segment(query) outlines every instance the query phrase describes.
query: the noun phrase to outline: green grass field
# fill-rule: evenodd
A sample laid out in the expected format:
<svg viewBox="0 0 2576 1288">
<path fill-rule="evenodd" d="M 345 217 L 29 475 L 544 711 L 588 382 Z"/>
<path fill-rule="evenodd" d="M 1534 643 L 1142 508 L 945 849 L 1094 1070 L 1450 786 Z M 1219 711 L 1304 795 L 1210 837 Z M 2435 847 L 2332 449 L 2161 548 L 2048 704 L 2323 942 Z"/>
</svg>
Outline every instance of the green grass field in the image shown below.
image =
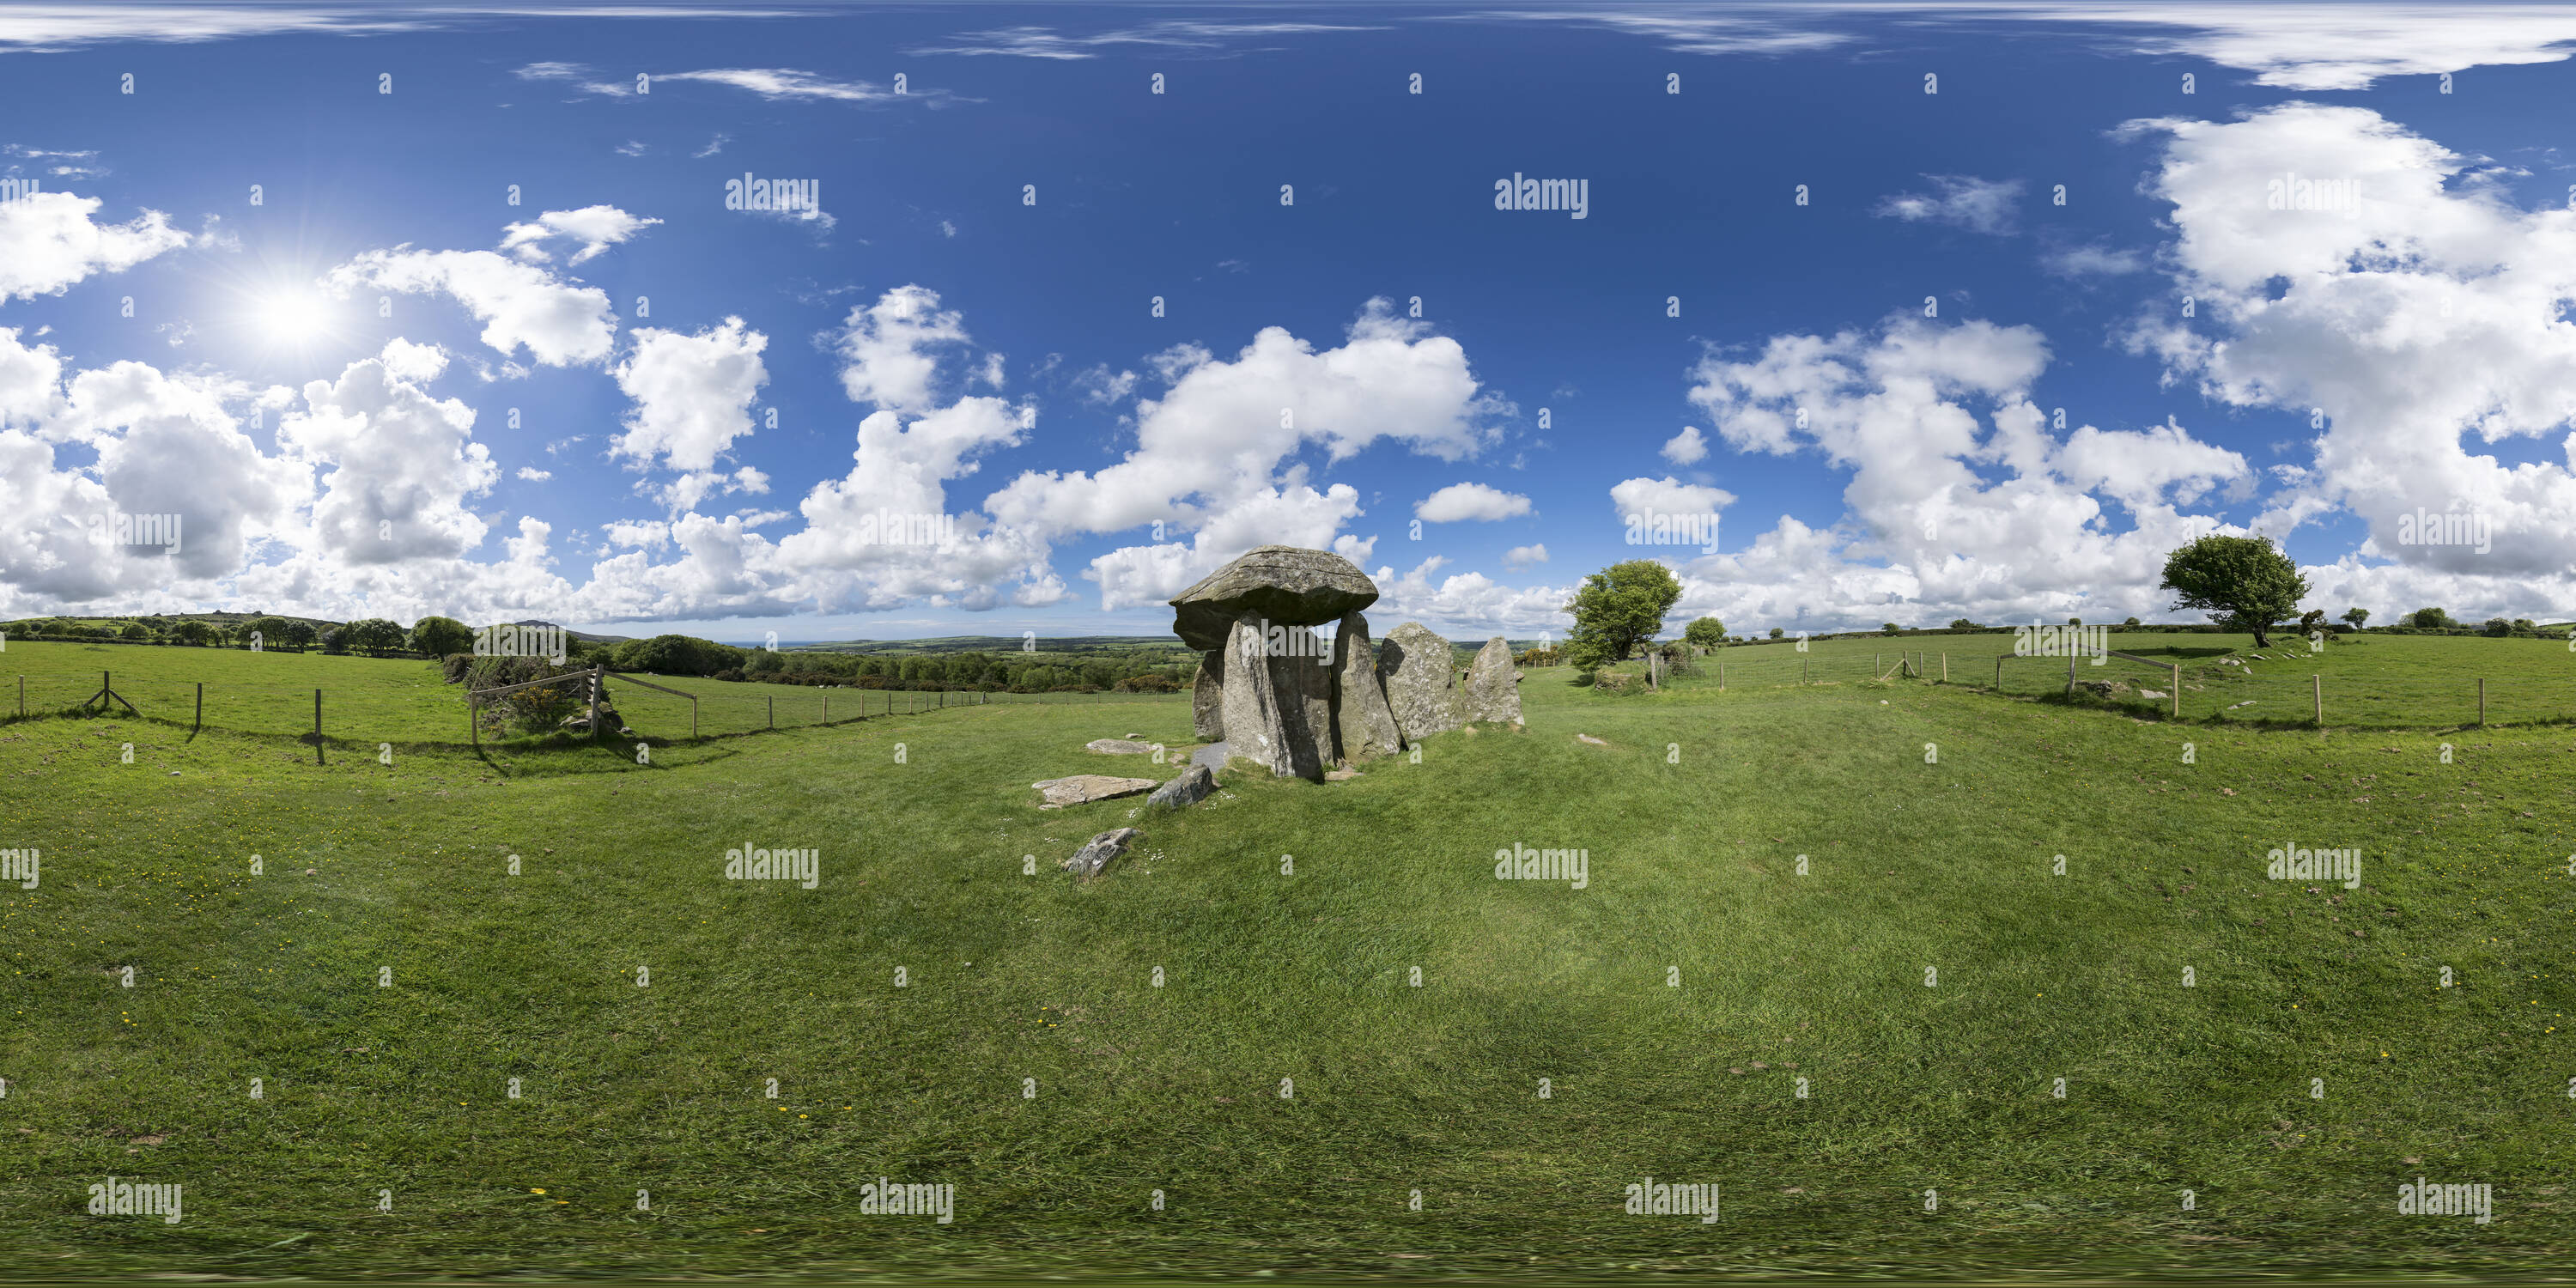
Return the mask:
<svg viewBox="0 0 2576 1288">
<path fill-rule="evenodd" d="M 329 744 L 372 751 L 380 742 L 405 747 L 470 743 L 461 687 L 444 682 L 436 665 L 418 660 L 209 648 L 15 641 L 0 656 L 0 720 L 17 716 L 23 679 L 25 711 L 35 715 L 72 709 L 98 693 L 104 679 L 148 720 L 190 728 L 197 724 L 197 685 L 203 684 L 203 724 L 210 729 L 295 736 L 313 731 L 315 689 L 323 690 L 323 731 Z M 937 693 L 807 687 L 644 675 L 654 685 L 698 694 L 698 733 L 713 736 L 892 714 L 938 709 L 944 700 Z M 654 740 L 680 740 L 690 736 L 690 704 L 685 700 L 611 679 L 610 700 L 633 729 Z M 1187 701 L 1176 695 L 995 694 L 975 701 L 1114 704 Z M 946 703 L 966 701 L 966 695 L 948 695 Z"/>
<path fill-rule="evenodd" d="M 2452 728 L 2477 724 L 2480 679 L 2486 680 L 2486 721 L 2492 726 L 2576 721 L 2576 655 L 2563 640 L 2361 634 L 2331 641 L 2319 650 L 2292 633 L 2275 634 L 2272 648 L 2256 649 L 2251 635 L 2139 632 L 2111 634 L 2110 649 L 2182 667 L 2182 719 L 2309 726 L 2315 709 L 2314 682 L 2322 685 L 2326 726 Z M 1897 667 L 1902 659 L 1920 659 L 1919 673 L 1938 680 L 1946 663 L 1951 684 L 1995 688 L 2001 660 L 2001 691 L 2021 695 L 2062 694 L 2069 674 L 2065 658 L 2012 657 L 2010 635 L 1968 634 L 1818 640 L 1802 655 L 1789 642 L 1723 649 L 1700 660 L 1701 673 L 1675 678 L 1675 691 L 1718 686 L 1721 665 L 1728 685 L 1760 686 L 1871 680 Z M 2167 671 L 2114 658 L 2103 666 L 2077 665 L 2078 681 L 2121 683 L 2129 688 L 2106 704 L 2170 714 L 2168 700 L 2142 698 L 2134 690 L 2173 691 Z M 1633 661 L 1617 670 L 1640 671 Z"/>
<path fill-rule="evenodd" d="M 647 768 L 613 747 L 313 757 L 287 738 L 109 720 L 41 719 L 0 726 L 6 847 L 43 850 L 40 888 L 0 887 L 0 1141 L 0 1276 L 58 1278 L 140 1273 L 239 1276 L 1077 1274 L 1553 1277 L 1629 1269 L 1834 1274 L 2563 1272 L 2576 1222 L 2576 1053 L 2567 1048 L 2576 732 L 2543 726 L 2414 733 L 2185 724 L 1968 688 L 1846 679 L 1809 687 L 1734 682 L 1730 679 L 1624 699 L 1529 674 L 1526 729 L 1447 734 L 1346 784 L 1229 776 L 1210 804 L 1165 816 L 1121 800 L 1041 813 L 1030 781 L 1079 771 L 1170 773 L 1081 750 L 1095 736 L 1188 740 L 1188 704 L 978 706 L 663 748 Z M 85 1216 L 85 1186 L 110 1176 L 186 1186 L 183 1222 Z M 2493 1186 L 2495 1222 L 2396 1215 L 2397 1185 L 2417 1178 Z M 1648 1178 L 1722 1187 L 1719 1221 L 1624 1215 L 1622 1186 Z M 2360 887 L 2264 879 L 2266 851 L 2287 843 L 2362 851 Z M 860 1214 L 859 1185 L 875 1179 L 954 1185 L 955 1223 Z M 815 848 L 817 888 L 723 880 L 726 849 Z M 1582 848 L 1589 884 L 1494 879 L 1496 849 Z M 1142 850 L 1081 887 L 1053 867 L 1095 831 L 1140 826 Z M 2403 662 L 2377 640 L 2333 664 Z"/>
</svg>

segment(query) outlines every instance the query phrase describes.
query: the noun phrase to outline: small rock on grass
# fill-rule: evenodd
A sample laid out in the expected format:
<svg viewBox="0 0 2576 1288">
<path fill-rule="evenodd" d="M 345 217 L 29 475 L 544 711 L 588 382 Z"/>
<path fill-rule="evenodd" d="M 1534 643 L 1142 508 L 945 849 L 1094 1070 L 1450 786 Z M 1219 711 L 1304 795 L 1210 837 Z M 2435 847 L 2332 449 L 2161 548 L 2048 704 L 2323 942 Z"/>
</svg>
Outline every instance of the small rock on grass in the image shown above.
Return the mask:
<svg viewBox="0 0 2576 1288">
<path fill-rule="evenodd" d="M 1096 739 L 1086 744 L 1086 750 L 1104 754 L 1145 754 L 1156 750 L 1155 744 L 1131 739 Z"/>
<path fill-rule="evenodd" d="M 1077 877 L 1086 880 L 1096 876 L 1113 860 L 1144 838 L 1135 828 L 1120 828 L 1093 836 L 1076 855 L 1064 862 L 1063 867 Z"/>
<path fill-rule="evenodd" d="M 1605 740 L 1586 734 L 1576 734 L 1577 741 L 1593 745 L 1602 746 L 1610 745 Z"/>
<path fill-rule="evenodd" d="M 1175 808 L 1185 807 L 1204 799 L 1215 791 L 1218 785 L 1210 769 L 1203 765 L 1193 765 L 1178 776 L 1156 789 L 1148 799 L 1148 805 Z"/>
<path fill-rule="evenodd" d="M 1325 781 L 1347 781 L 1361 776 L 1361 771 L 1346 767 L 1329 771 L 1324 775 Z"/>
</svg>

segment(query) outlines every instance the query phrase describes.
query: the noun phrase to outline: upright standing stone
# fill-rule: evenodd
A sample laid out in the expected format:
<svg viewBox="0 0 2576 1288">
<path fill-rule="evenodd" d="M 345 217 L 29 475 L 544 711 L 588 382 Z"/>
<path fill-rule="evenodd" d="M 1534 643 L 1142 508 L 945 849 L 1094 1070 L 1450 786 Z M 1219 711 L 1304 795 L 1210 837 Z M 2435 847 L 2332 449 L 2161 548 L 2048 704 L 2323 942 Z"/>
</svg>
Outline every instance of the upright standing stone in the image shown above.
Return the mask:
<svg viewBox="0 0 2576 1288">
<path fill-rule="evenodd" d="M 1335 687 L 1333 702 L 1337 758 L 1348 763 L 1401 751 L 1403 740 L 1377 671 L 1376 658 L 1364 616 L 1354 611 L 1341 617 L 1334 645 Z"/>
<path fill-rule="evenodd" d="M 1192 703 L 1195 738 L 1203 742 L 1221 742 L 1225 736 L 1222 710 L 1224 649 L 1210 649 L 1203 653 L 1193 692 Z"/>
<path fill-rule="evenodd" d="M 1513 662 L 1508 643 L 1501 637 L 1494 637 L 1487 642 L 1475 657 L 1468 674 L 1465 690 L 1466 718 L 1471 721 L 1486 722 L 1520 723 L 1521 713 L 1518 686 L 1522 677 Z"/>
<path fill-rule="evenodd" d="M 1410 743 L 1457 728 L 1462 722 L 1449 642 L 1417 623 L 1408 622 L 1392 631 L 1379 648 L 1378 665 L 1387 700 L 1402 739 Z"/>
<path fill-rule="evenodd" d="M 1330 750 L 1332 674 L 1312 653 L 1300 656 L 1270 650 L 1261 621 L 1248 617 L 1235 622 L 1229 632 L 1224 673 L 1221 716 L 1230 753 L 1271 769 L 1276 776 L 1299 776 L 1320 782 Z"/>
</svg>

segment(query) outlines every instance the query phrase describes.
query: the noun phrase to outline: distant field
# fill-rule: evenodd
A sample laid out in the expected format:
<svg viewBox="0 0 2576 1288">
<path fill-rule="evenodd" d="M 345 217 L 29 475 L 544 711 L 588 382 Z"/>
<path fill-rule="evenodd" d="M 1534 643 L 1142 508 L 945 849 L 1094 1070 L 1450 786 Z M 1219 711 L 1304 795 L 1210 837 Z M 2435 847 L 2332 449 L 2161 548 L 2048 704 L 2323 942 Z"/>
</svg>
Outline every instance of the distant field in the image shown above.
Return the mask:
<svg viewBox="0 0 2576 1288">
<path fill-rule="evenodd" d="M 2251 635 L 2125 632 L 2109 636 L 2111 649 L 2182 665 L 2183 718 L 2305 725 L 2312 713 L 2311 675 L 2322 678 L 2327 726 L 2438 728 L 2476 724 L 2479 679 L 2486 679 L 2486 720 L 2493 726 L 2576 720 L 2576 654 L 2561 640 L 2363 634 L 2329 641 L 2320 652 L 2292 633 L 2275 634 L 2272 649 L 2256 650 Z M 1945 657 L 1950 684 L 1994 687 L 2000 658 L 2003 691 L 2022 695 L 2063 694 L 2069 672 L 2066 659 L 2012 657 L 2010 635 L 1976 634 L 1813 641 L 1804 655 L 1788 643 L 1733 647 L 1697 660 L 1700 674 L 1675 678 L 1675 690 L 1717 686 L 1721 665 L 1729 685 L 1767 686 L 1814 682 L 1848 683 L 1873 678 L 1917 657 L 1931 680 L 1941 678 Z M 2172 690 L 2166 672 L 2113 658 L 2106 666 L 2077 665 L 2076 679 L 2128 685 L 2108 703 L 2161 713 L 2170 710 L 2165 700 L 2142 698 L 2136 689 Z M 2238 658 L 2243 667 L 2221 665 L 2219 658 Z M 1643 664 L 1632 662 L 1615 669 L 1634 672 Z"/>
<path fill-rule="evenodd" d="M 1041 812 L 1029 782 L 1075 772 L 1171 772 L 1082 750 L 1097 736 L 1187 739 L 1185 702 L 984 706 L 668 748 L 644 768 L 618 747 L 336 756 L 324 767 L 289 740 L 82 719 L 0 726 L 6 846 L 42 847 L 41 888 L 0 885 L 1 1276 L 507 1277 L 530 1265 L 599 1276 L 1179 1275 L 1275 1266 L 1284 1278 L 1556 1279 L 1622 1270 L 1841 1275 L 1866 1264 L 1917 1275 L 2563 1273 L 2576 1226 L 2570 917 L 2576 915 L 2576 739 L 2561 729 L 2435 734 L 2190 728 L 1919 683 L 1698 687 L 1638 700 L 1574 689 L 1563 669 L 1525 678 L 1527 731 L 1457 732 L 1329 786 L 1230 773 L 1212 803 L 1170 816 L 1121 800 Z M 81 1187 L 109 1175 L 187 1185 L 185 1223 L 89 1219 Z M 2495 1224 L 2396 1216 L 2394 1187 L 2417 1176 L 2493 1185 Z M 955 1186 L 955 1224 L 859 1215 L 855 1187 L 876 1177 Z M 1648 1177 L 1722 1187 L 1719 1223 L 1624 1216 L 1621 1186 Z M 724 880 L 724 851 L 747 844 L 818 851 L 817 889 Z M 2265 880 L 2265 850 L 2289 843 L 2360 850 L 2360 885 Z M 1496 848 L 1582 848 L 1588 883 L 1495 880 Z M 1052 867 L 1095 831 L 1135 825 L 1143 847 L 1088 887 Z"/>
<path fill-rule="evenodd" d="M 466 743 L 469 739 L 461 687 L 444 682 L 428 661 L 214 648 L 11 641 L 0 655 L 0 715 L 16 716 L 22 675 L 29 714 L 69 709 L 99 692 L 102 671 L 111 674 L 115 690 L 148 718 L 192 726 L 196 717 L 197 683 L 203 681 L 205 726 L 263 734 L 302 735 L 313 730 L 314 689 L 322 689 L 325 737 L 357 745 Z M 699 694 L 701 735 L 742 733 L 769 727 L 773 716 L 779 727 L 822 723 L 828 701 L 830 720 L 935 709 L 968 701 L 1108 704 L 1173 702 L 1176 695 L 1101 694 L 975 695 L 841 689 L 643 676 L 655 684 Z M 610 700 L 631 727 L 652 738 L 682 739 L 691 734 L 687 701 L 610 679 Z"/>
</svg>

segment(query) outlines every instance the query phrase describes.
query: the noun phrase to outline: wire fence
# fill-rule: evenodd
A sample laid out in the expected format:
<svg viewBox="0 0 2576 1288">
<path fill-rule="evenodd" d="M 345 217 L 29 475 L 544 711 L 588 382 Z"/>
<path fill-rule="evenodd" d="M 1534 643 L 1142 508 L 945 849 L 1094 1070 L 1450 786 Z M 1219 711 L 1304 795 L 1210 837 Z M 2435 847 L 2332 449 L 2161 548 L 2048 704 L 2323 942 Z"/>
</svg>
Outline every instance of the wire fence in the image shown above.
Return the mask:
<svg viewBox="0 0 2576 1288">
<path fill-rule="evenodd" d="M 1693 673 L 1665 680 L 1668 687 L 1760 687 L 1881 680 L 1943 682 L 2023 697 L 2047 697 L 2181 719 L 2358 727 L 2424 728 L 2576 722 L 2576 662 L 2566 675 L 2394 675 L 2354 669 L 2351 660 L 2329 653 L 2320 657 L 2283 649 L 2243 656 L 2106 657 L 2099 666 L 2090 659 L 1909 649 L 1872 652 L 1847 649 L 1800 654 L 1782 646 L 1775 656 L 1744 656 L 1753 650 L 1729 650 L 1695 659 Z"/>
<path fill-rule="evenodd" d="M 329 744 L 473 744 L 478 738 L 462 686 L 392 673 L 360 683 L 312 685 L 184 680 L 112 671 L 13 674 L 0 681 L 0 721 L 86 714 L 134 715 L 160 724 L 312 739 L 317 732 Z M 1188 700 L 1188 693 L 983 693 L 794 686 L 643 675 L 637 678 L 690 697 L 625 682 L 611 671 L 603 701 L 617 719 L 602 721 L 602 732 L 670 742 L 994 705 L 1161 706 Z M 523 730 L 500 730 L 488 721 L 495 705 L 486 699 L 480 741 L 506 742 L 539 736 Z"/>
</svg>

